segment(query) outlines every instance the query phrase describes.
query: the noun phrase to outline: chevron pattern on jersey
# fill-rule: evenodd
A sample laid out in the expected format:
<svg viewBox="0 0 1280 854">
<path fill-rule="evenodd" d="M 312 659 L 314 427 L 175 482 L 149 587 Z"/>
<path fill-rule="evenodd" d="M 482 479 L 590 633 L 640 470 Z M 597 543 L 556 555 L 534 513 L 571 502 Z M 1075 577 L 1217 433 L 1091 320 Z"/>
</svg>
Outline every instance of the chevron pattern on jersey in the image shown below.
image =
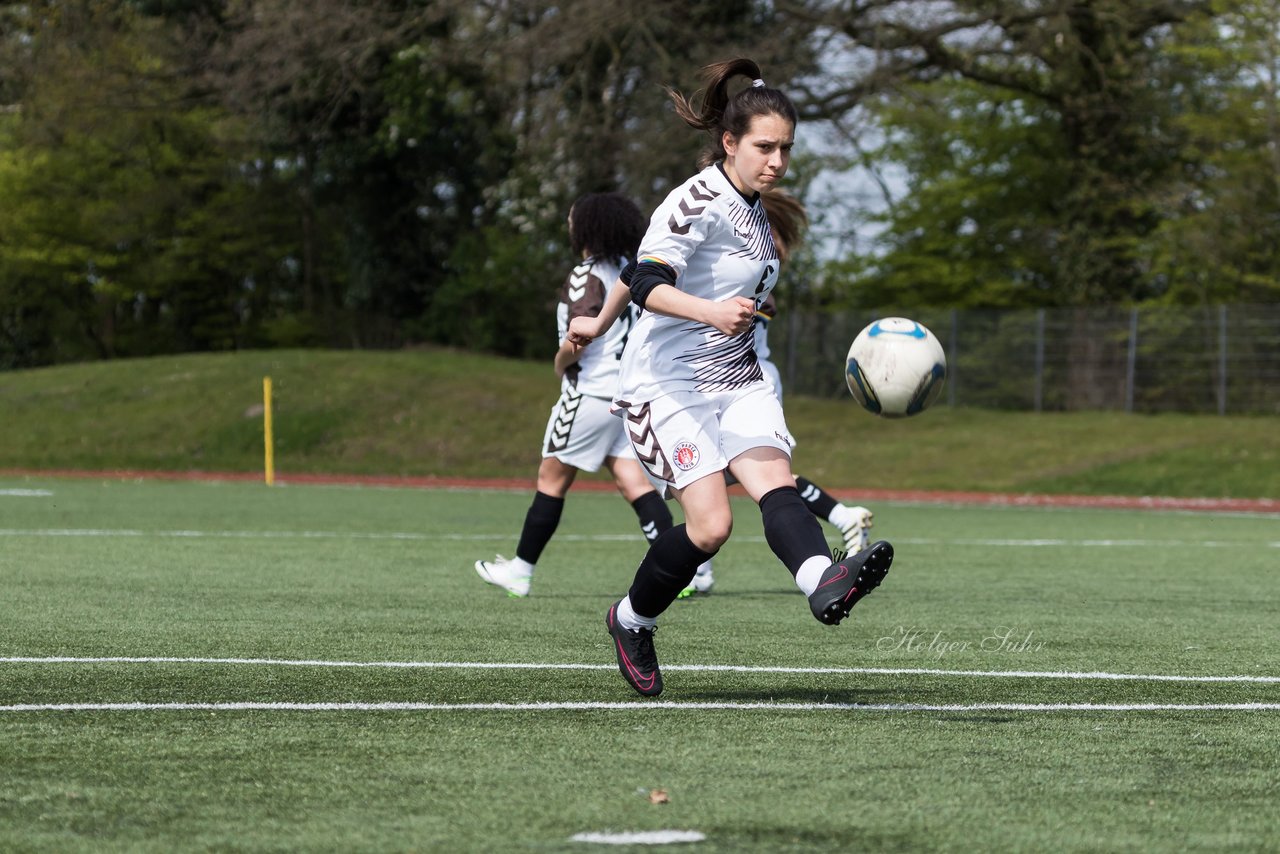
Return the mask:
<svg viewBox="0 0 1280 854">
<path fill-rule="evenodd" d="M 575 390 L 566 388 L 557 404 L 554 420 L 547 443 L 546 453 L 552 453 L 562 451 L 568 446 L 573 424 L 579 409 L 583 395 Z"/>
<path fill-rule="evenodd" d="M 618 405 L 625 407 L 627 428 L 631 442 L 639 460 L 654 476 L 668 483 L 674 483 L 674 474 L 662 450 L 652 426 L 650 405 L 646 402 L 635 407 L 619 400 Z"/>
<path fill-rule="evenodd" d="M 717 331 L 707 334 L 704 341 L 695 349 L 680 355 L 677 360 L 689 363 L 694 369 L 694 377 L 698 383 L 696 390 L 700 392 L 715 392 L 733 389 L 764 378 L 754 346 L 754 335 L 752 329 L 740 335 L 731 337 Z M 690 330 L 706 331 L 707 327 L 699 324 L 689 326 Z"/>
<path fill-rule="evenodd" d="M 589 262 L 576 266 L 569 278 L 566 291 L 569 302 L 576 302 L 584 297 L 593 264 Z"/>
<path fill-rule="evenodd" d="M 704 182 L 700 181 L 690 186 L 689 194 L 679 202 L 680 220 L 674 212 L 669 218 L 668 225 L 671 232 L 682 235 L 688 233 L 693 220 L 699 217 L 706 209 L 708 203 L 716 198 L 719 194 L 711 190 Z"/>
</svg>

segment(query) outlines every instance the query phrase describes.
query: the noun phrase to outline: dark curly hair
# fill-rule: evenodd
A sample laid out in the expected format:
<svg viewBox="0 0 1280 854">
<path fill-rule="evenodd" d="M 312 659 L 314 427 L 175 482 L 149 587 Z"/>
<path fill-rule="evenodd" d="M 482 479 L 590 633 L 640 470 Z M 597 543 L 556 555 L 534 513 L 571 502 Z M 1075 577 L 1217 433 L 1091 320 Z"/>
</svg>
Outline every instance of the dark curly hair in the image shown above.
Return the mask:
<svg viewBox="0 0 1280 854">
<path fill-rule="evenodd" d="M 636 204 L 622 193 L 589 193 L 580 197 L 572 206 L 569 217 L 571 248 L 575 255 L 587 254 L 619 264 L 625 259 L 633 259 L 647 228 L 647 220 Z"/>
</svg>

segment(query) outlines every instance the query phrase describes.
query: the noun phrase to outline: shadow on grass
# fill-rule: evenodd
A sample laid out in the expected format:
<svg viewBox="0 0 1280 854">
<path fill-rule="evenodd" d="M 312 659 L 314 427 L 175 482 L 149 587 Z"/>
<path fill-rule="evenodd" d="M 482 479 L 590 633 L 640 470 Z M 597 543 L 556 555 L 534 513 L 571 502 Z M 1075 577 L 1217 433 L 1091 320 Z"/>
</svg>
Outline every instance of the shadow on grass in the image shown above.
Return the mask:
<svg viewBox="0 0 1280 854">
<path fill-rule="evenodd" d="M 883 689 L 846 689 L 834 691 L 819 688 L 787 687 L 776 689 L 765 688 L 719 689 L 689 689 L 671 686 L 662 698 L 693 702 L 808 704 L 828 705 L 833 704 L 877 704 L 905 702 L 898 693 Z M 671 677 L 666 678 L 670 686 Z"/>
</svg>

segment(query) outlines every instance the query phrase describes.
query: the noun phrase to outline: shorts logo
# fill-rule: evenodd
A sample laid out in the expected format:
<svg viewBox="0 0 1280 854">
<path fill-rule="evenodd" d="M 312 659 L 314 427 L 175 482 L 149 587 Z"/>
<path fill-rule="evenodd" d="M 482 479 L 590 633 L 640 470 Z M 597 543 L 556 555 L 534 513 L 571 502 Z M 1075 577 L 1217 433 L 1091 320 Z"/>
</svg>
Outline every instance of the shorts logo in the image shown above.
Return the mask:
<svg viewBox="0 0 1280 854">
<path fill-rule="evenodd" d="M 697 466 L 700 460 L 700 453 L 696 445 L 691 442 L 683 441 L 677 444 L 672 455 L 673 462 L 675 466 L 683 471 L 688 471 Z"/>
</svg>

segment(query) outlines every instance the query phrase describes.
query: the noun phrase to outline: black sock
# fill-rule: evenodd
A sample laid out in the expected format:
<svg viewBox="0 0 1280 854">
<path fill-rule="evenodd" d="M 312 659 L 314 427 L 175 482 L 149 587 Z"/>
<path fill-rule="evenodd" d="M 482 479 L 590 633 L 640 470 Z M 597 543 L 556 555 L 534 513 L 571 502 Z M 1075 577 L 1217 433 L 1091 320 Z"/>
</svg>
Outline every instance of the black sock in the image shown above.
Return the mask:
<svg viewBox="0 0 1280 854">
<path fill-rule="evenodd" d="M 802 476 L 796 476 L 796 482 L 797 488 L 801 496 L 806 503 L 813 515 L 824 521 L 828 520 L 832 511 L 839 502 L 820 487 Z"/>
<path fill-rule="evenodd" d="M 537 491 L 527 513 L 519 542 L 516 551 L 516 556 L 530 564 L 536 564 L 543 550 L 554 534 L 558 526 L 564 506 L 564 498 L 557 498 Z"/>
<path fill-rule="evenodd" d="M 629 595 L 632 609 L 641 617 L 655 618 L 674 602 L 678 595 L 691 581 L 699 565 L 713 557 L 715 553 L 702 551 L 689 540 L 684 523 L 667 530 L 653 542 L 637 570 Z"/>
<path fill-rule="evenodd" d="M 795 487 L 780 487 L 765 494 L 759 502 L 763 520 L 766 539 L 771 548 L 794 576 L 805 561 L 812 557 L 830 553 L 820 525 L 809 510 Z"/>
<path fill-rule="evenodd" d="M 673 526 L 673 518 L 665 502 L 658 495 L 656 491 L 651 491 L 634 500 L 631 504 L 637 515 L 645 538 L 651 543 L 661 534 Z"/>
</svg>

